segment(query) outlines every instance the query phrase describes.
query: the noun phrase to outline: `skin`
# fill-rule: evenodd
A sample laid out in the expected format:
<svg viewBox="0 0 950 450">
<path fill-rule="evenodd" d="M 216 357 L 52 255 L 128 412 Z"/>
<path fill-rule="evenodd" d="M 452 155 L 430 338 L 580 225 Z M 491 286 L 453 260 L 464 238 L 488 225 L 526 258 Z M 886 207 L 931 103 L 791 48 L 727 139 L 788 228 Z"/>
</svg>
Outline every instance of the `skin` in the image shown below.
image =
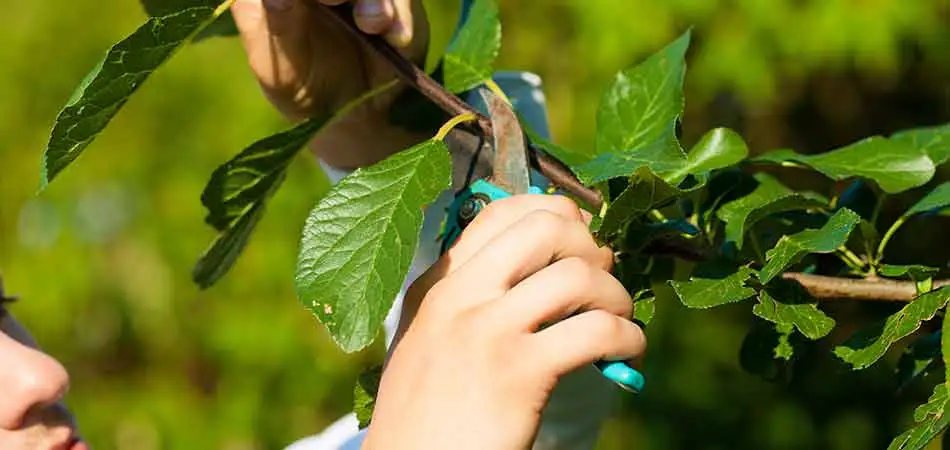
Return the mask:
<svg viewBox="0 0 950 450">
<path fill-rule="evenodd" d="M 87 446 L 79 441 L 74 420 L 61 401 L 69 386 L 69 377 L 64 367 L 52 357 L 42 352 L 27 331 L 0 305 L 0 362 L 0 400 L 0 448 L 7 450 L 86 450 Z"/>
<path fill-rule="evenodd" d="M 642 330 L 632 321 L 632 300 L 623 285 L 609 273 L 614 261 L 610 249 L 598 247 L 588 231 L 589 217 L 567 198 L 541 195 L 521 195 L 491 203 L 465 231 L 456 245 L 409 288 L 396 341 L 385 366 L 373 418 L 363 449 L 469 449 L 518 450 L 531 448 L 540 425 L 542 412 L 560 378 L 599 359 L 631 361 L 643 355 L 647 344 Z"/>
<path fill-rule="evenodd" d="M 411 286 L 404 301 L 401 320 L 382 381 L 374 418 L 363 449 L 466 449 L 530 449 L 541 419 L 541 412 L 561 377 L 598 359 L 635 359 L 646 349 L 643 333 L 631 320 L 631 299 L 620 283 L 608 273 L 613 261 L 610 249 L 597 248 L 585 225 L 588 219 L 571 200 L 550 196 L 517 196 L 491 204 L 468 228 L 454 247 Z M 296 121 L 339 108 L 362 93 L 395 78 L 393 70 L 324 15 L 314 4 L 338 5 L 347 0 L 238 0 L 232 10 L 243 40 L 250 67 L 267 98 L 290 120 Z M 427 138 L 390 125 L 385 116 L 395 97 L 407 86 L 397 85 L 328 125 L 310 145 L 315 154 L 334 167 L 350 169 L 371 164 Z M 420 0 L 355 0 L 355 22 L 364 32 L 382 35 L 411 61 L 422 64 L 428 43 L 428 27 Z M 557 323 L 537 333 L 541 323 Z"/>
<path fill-rule="evenodd" d="M 613 262 L 610 250 L 597 247 L 587 230 L 590 217 L 567 198 L 524 194 L 492 203 L 471 223 L 454 247 L 411 286 L 405 299 L 396 342 L 388 356 L 374 417 L 363 449 L 527 449 L 535 439 L 543 409 L 560 377 L 600 359 L 633 360 L 641 357 L 646 347 L 643 331 L 632 322 L 632 301 L 623 286 L 609 274 Z M 238 0 L 232 9 L 240 30 L 250 65 L 265 95 L 288 119 L 296 120 L 335 110 L 368 89 L 393 79 L 396 74 L 310 6 L 318 0 Z M 0 305 L 0 448 L 6 450 L 88 450 L 62 400 L 69 387 L 69 375 L 60 363 L 40 350 L 26 330 Z M 333 122 L 313 143 L 314 153 L 340 169 L 366 166 L 426 138 L 389 125 L 384 117 L 393 99 L 406 86 L 398 86 Z M 411 59 L 421 63 L 428 40 L 428 27 L 419 0 L 355 0 L 356 22 L 366 32 L 382 35 Z M 347 0 L 320 0 L 330 6 Z"/>
<path fill-rule="evenodd" d="M 420 0 L 237 0 L 232 9 L 247 54 L 249 66 L 267 98 L 288 120 L 297 121 L 337 110 L 366 91 L 397 78 L 395 71 L 367 47 L 350 36 L 347 31 L 330 20 L 324 11 L 314 7 L 319 3 L 329 5 L 352 4 L 356 24 L 365 32 L 383 36 L 409 59 L 419 65 L 424 63 L 429 37 L 429 26 Z M 416 134 L 391 125 L 387 122 L 387 112 L 393 101 L 407 86 L 401 83 L 359 106 L 327 126 L 311 143 L 314 153 L 328 163 L 342 169 L 352 169 L 373 164 L 398 151 L 409 147 L 431 136 Z"/>
</svg>

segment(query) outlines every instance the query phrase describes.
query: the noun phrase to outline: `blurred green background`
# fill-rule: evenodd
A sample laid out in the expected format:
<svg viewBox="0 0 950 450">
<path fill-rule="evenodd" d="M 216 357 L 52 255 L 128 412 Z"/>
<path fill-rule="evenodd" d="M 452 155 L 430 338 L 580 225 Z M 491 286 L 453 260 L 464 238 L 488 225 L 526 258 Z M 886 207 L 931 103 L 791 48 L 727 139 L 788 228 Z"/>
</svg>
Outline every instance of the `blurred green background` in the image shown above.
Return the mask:
<svg viewBox="0 0 950 450">
<path fill-rule="evenodd" d="M 132 31 L 144 18 L 136 0 L 53 1 L 6 2 L 0 21 L 0 264 L 8 289 L 23 298 L 12 310 L 71 372 L 74 386 L 68 398 L 88 439 L 97 449 L 274 449 L 316 432 L 350 409 L 352 383 L 361 369 L 382 356 L 380 345 L 358 355 L 342 355 L 312 316 L 297 304 L 292 285 L 298 238 L 305 216 L 328 185 L 313 160 L 302 154 L 235 269 L 212 289 L 201 292 L 190 281 L 191 267 L 213 236 L 198 199 L 211 170 L 251 141 L 287 126 L 257 91 L 237 39 L 213 39 L 185 49 L 151 79 L 86 154 L 43 193 L 37 196 L 41 153 L 58 110 L 108 46 Z M 746 136 L 754 152 L 787 145 L 809 153 L 906 127 L 950 122 L 950 3 L 946 0 L 667 0 L 507 1 L 502 2 L 505 39 L 499 68 L 534 71 L 544 78 L 555 140 L 571 146 L 590 146 L 598 97 L 616 71 L 634 64 L 693 25 L 695 42 L 690 51 L 684 138 L 687 146 L 711 126 L 731 126 Z M 750 318 L 748 304 L 706 312 L 687 311 L 661 296 L 656 321 L 649 327 L 648 391 L 628 400 L 603 433 L 601 449 L 857 449 L 880 448 L 908 424 L 910 411 L 930 394 L 926 381 L 896 395 L 890 373 L 893 360 L 859 373 L 849 373 L 830 356 L 829 343 L 810 346 L 810 367 L 797 367 L 793 382 L 773 385 L 741 371 L 737 357 Z M 908 225 L 891 246 L 905 250 L 893 255 L 946 266 L 946 252 L 929 240 L 941 231 Z M 458 1 L 426 0 L 434 30 L 431 61 L 438 57 L 455 25 Z M 882 221 L 901 213 L 904 197 L 889 202 Z M 835 305 L 838 314 L 853 313 L 853 305 Z M 870 315 L 894 310 L 886 304 Z"/>
</svg>

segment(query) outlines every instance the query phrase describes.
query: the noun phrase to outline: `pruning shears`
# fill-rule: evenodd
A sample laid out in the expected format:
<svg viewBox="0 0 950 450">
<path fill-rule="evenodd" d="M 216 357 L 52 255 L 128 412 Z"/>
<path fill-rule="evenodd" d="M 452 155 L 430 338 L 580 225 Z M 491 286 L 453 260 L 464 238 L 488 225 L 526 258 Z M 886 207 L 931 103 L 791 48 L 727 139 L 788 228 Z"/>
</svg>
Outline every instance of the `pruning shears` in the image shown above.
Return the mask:
<svg viewBox="0 0 950 450">
<path fill-rule="evenodd" d="M 527 193 L 544 194 L 544 190 L 531 184 L 524 134 L 516 114 L 508 102 L 490 90 L 480 89 L 493 129 L 493 150 L 491 174 L 487 177 L 478 179 L 459 191 L 449 207 L 442 239 L 441 253 L 445 253 L 458 238 L 462 231 L 490 202 L 514 195 Z M 624 362 L 602 360 L 594 363 L 595 367 L 606 377 L 625 390 L 636 393 L 641 392 L 646 381 L 641 373 Z"/>
</svg>

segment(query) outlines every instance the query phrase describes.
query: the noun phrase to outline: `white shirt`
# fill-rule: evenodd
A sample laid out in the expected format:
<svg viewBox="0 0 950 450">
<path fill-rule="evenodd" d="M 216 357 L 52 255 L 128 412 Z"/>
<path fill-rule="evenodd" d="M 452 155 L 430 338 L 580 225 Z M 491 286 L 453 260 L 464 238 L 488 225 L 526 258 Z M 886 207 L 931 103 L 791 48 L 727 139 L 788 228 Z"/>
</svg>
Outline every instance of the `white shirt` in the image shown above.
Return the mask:
<svg viewBox="0 0 950 450">
<path fill-rule="evenodd" d="M 617 397 L 617 388 L 590 366 L 561 378 L 543 414 L 542 423 L 533 450 L 576 450 L 593 448 L 598 436 L 600 426 L 609 414 Z M 449 188 L 426 210 L 419 246 L 402 289 L 384 321 L 386 345 L 390 345 L 398 325 L 403 297 L 408 286 L 439 258 L 439 237 L 443 217 L 455 194 Z M 498 72 L 492 78 L 510 98 L 514 107 L 535 132 L 546 138 L 550 135 L 547 121 L 545 99 L 538 75 L 522 72 Z M 342 417 L 318 434 L 300 440 L 288 446 L 285 450 L 359 450 L 367 430 L 360 430 L 354 413 Z M 321 166 L 332 183 L 336 183 L 349 173 L 320 161 Z M 485 109 L 478 95 L 473 93 L 467 100 L 472 105 L 484 113 Z M 532 181 L 536 186 L 548 183 L 537 171 L 532 171 Z"/>
</svg>

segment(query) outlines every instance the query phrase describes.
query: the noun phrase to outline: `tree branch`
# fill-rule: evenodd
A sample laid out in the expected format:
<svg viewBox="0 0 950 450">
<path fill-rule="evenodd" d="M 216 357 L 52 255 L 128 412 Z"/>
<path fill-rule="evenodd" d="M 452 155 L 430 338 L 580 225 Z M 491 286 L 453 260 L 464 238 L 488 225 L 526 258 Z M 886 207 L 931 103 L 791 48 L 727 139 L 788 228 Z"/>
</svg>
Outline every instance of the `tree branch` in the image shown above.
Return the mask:
<svg viewBox="0 0 950 450">
<path fill-rule="evenodd" d="M 363 33 L 353 20 L 351 7 L 346 4 L 331 6 L 319 4 L 314 7 L 324 8 L 330 17 L 334 19 L 356 38 L 366 44 L 395 68 L 400 78 L 418 91 L 451 116 L 472 113 L 476 116 L 477 131 L 491 137 L 492 129 L 489 119 L 446 89 L 407 59 L 380 37 Z M 914 282 L 879 279 L 874 280 L 846 278 L 790 272 L 782 275 L 784 279 L 796 281 L 814 297 L 820 300 L 844 299 L 874 301 L 894 301 L 909 302 L 917 296 Z M 532 166 L 562 189 L 597 210 L 601 208 L 603 200 L 599 192 L 583 185 L 564 164 L 531 144 L 529 155 Z M 654 248 L 652 253 L 662 253 L 694 261 L 707 259 L 702 249 L 687 248 L 677 244 L 660 248 Z M 934 282 L 934 289 L 950 285 L 950 280 L 939 280 Z"/>
<path fill-rule="evenodd" d="M 888 279 L 863 279 L 836 277 L 803 273 L 787 272 L 781 275 L 784 279 L 798 282 L 810 295 L 820 300 L 852 300 L 909 302 L 917 298 L 917 293 L 915 283 L 911 281 L 900 281 Z M 934 280 L 933 289 L 950 286 L 950 280 Z"/>
<path fill-rule="evenodd" d="M 395 68 L 400 78 L 417 90 L 450 115 L 455 116 L 466 113 L 475 113 L 478 128 L 486 136 L 491 136 L 492 130 L 490 120 L 472 107 L 450 92 L 403 56 L 379 36 L 366 34 L 359 30 L 352 17 L 352 8 L 347 4 L 332 6 L 320 4 L 315 6 L 326 9 L 329 16 L 333 18 L 358 39 L 366 44 Z M 587 204 L 595 210 L 599 210 L 604 202 L 599 192 L 589 188 L 580 183 L 568 168 L 559 161 L 531 144 L 529 155 L 532 166 L 559 187 Z"/>
</svg>

